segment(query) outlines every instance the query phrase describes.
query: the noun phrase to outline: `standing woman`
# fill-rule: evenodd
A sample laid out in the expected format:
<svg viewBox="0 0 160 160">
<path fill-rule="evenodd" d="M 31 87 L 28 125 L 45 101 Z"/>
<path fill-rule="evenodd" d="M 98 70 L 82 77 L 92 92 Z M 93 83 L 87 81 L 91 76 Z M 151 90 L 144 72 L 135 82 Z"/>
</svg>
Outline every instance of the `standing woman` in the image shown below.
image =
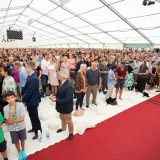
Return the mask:
<svg viewBox="0 0 160 160">
<path fill-rule="evenodd" d="M 125 80 L 125 87 L 129 89 L 127 90 L 133 90 L 134 79 L 133 78 L 133 69 L 130 63 L 128 66 L 128 74 Z"/>
<path fill-rule="evenodd" d="M 147 89 L 149 90 L 151 89 L 155 86 L 156 82 L 155 84 L 156 70 L 156 63 L 157 62 L 153 61 L 152 62 L 149 66 L 149 73 L 147 83 L 148 84 Z"/>
<path fill-rule="evenodd" d="M 69 54 L 68 65 L 69 63 L 70 75 L 71 79 L 74 80 L 75 78 L 75 69 L 76 63 L 75 59 L 72 54 Z"/>
<path fill-rule="evenodd" d="M 63 57 L 63 62 L 61 64 L 61 68 L 65 68 L 69 70 L 70 69 L 68 61 L 68 57 L 66 56 Z"/>
<path fill-rule="evenodd" d="M 149 70 L 146 64 L 146 61 L 142 61 L 142 65 L 140 66 L 138 78 L 137 85 L 137 90 L 142 93 L 144 93 L 142 92 L 146 89 L 145 88 L 147 82 Z"/>
<path fill-rule="evenodd" d="M 156 92 L 160 92 L 160 62 L 158 62 L 158 65 L 156 69 L 156 72 L 158 84 L 158 91 Z"/>
<path fill-rule="evenodd" d="M 17 87 L 15 82 L 12 76 L 11 75 L 11 69 L 10 69 L 7 67 L 3 67 L 1 71 L 2 76 L 4 77 L 2 87 L 2 108 L 0 110 L 3 116 L 4 116 L 4 114 L 3 110 L 4 106 L 8 104 L 4 99 L 3 99 L 6 92 L 9 91 L 14 91 L 14 94 L 15 92 L 17 96 Z"/>
<path fill-rule="evenodd" d="M 77 99 L 76 104 L 76 109 L 77 111 L 80 106 L 80 109 L 85 110 L 83 109 L 82 108 L 83 101 L 86 91 L 87 93 L 88 86 L 87 88 L 88 84 L 87 85 L 86 71 L 87 67 L 86 64 L 81 64 L 80 68 L 76 76 L 75 83 L 75 90 Z"/>
<path fill-rule="evenodd" d="M 49 83 L 51 86 L 52 93 L 54 96 L 57 92 L 57 88 L 59 84 L 57 75 L 58 69 L 58 68 L 55 57 L 53 56 L 51 60 L 50 64 L 48 68 L 49 74 Z"/>
</svg>

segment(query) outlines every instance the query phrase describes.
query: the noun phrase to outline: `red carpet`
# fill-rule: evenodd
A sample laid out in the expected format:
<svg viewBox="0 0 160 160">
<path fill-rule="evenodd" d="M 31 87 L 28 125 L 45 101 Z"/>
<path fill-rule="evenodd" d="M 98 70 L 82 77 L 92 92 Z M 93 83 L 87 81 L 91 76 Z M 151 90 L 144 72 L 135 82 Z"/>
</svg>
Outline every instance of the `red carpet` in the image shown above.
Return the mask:
<svg viewBox="0 0 160 160">
<path fill-rule="evenodd" d="M 153 100 L 159 103 L 160 103 L 160 94 L 152 98 L 150 99 Z"/>
<path fill-rule="evenodd" d="M 28 160 L 160 160 L 160 106 L 148 101 L 139 104 L 101 123 L 94 129 L 87 130 L 83 136 L 76 135 L 71 142 L 66 141 L 66 140 L 62 142 L 49 147 L 48 148 L 29 156 Z M 160 94 L 159 99 L 160 101 Z"/>
</svg>

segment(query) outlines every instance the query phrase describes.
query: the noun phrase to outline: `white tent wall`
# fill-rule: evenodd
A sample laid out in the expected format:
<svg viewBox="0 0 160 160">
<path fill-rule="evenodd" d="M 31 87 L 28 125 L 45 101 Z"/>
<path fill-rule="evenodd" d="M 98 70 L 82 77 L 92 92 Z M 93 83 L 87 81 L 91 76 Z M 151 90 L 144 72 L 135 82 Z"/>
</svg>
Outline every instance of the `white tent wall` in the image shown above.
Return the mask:
<svg viewBox="0 0 160 160">
<path fill-rule="evenodd" d="M 17 41 L 13 41 L 15 42 L 0 42 L 0 48 L 23 48 L 28 46 L 28 43 L 20 41 L 21 42 Z"/>
<path fill-rule="evenodd" d="M 104 44 L 104 48 L 117 49 L 123 49 L 123 44 L 115 43 L 114 44 L 108 43 L 109 44 Z"/>
</svg>

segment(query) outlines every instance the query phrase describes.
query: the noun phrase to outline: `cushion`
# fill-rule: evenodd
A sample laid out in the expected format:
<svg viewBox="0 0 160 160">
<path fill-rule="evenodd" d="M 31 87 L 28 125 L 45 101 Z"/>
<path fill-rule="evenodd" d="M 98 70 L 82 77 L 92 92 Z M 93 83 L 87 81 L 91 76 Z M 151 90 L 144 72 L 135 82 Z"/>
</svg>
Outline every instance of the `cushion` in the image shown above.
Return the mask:
<svg viewBox="0 0 160 160">
<path fill-rule="evenodd" d="M 98 106 L 97 106 L 93 104 L 91 104 L 90 109 L 93 111 L 98 111 Z"/>
<path fill-rule="evenodd" d="M 56 130 L 59 129 L 60 125 L 60 121 L 55 120 L 51 119 L 53 120 L 49 120 L 48 123 L 48 129 L 52 130 Z"/>
<path fill-rule="evenodd" d="M 101 107 L 99 106 L 97 111 L 95 112 L 100 115 L 104 115 L 108 113 L 107 112 L 105 108 L 106 107 Z"/>
<path fill-rule="evenodd" d="M 77 133 L 81 135 L 83 135 L 86 130 L 86 129 L 90 128 L 94 128 L 95 127 L 95 123 L 92 121 L 85 121 L 80 123 L 79 122 L 77 129 Z"/>
<path fill-rule="evenodd" d="M 44 112 L 40 111 L 39 114 L 39 119 L 43 121 L 49 120 L 51 117 L 51 115 L 49 113 L 47 114 L 43 111 Z"/>
<path fill-rule="evenodd" d="M 84 115 L 84 111 L 80 109 L 78 110 L 77 110 L 74 112 L 74 116 L 78 116 L 76 117 L 83 116 Z"/>
</svg>

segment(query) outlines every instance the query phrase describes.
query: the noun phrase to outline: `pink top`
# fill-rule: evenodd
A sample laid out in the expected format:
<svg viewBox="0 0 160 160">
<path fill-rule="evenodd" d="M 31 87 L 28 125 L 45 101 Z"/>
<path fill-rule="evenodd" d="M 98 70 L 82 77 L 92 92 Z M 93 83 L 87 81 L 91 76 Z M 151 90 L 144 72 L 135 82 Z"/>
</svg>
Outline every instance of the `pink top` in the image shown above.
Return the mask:
<svg viewBox="0 0 160 160">
<path fill-rule="evenodd" d="M 19 72 L 17 68 L 15 66 L 13 69 L 13 76 L 14 80 L 16 83 L 20 83 Z"/>
<path fill-rule="evenodd" d="M 70 59 L 68 59 L 69 68 L 71 69 L 75 69 L 75 67 L 76 63 L 74 58 Z"/>
<path fill-rule="evenodd" d="M 61 68 L 65 68 L 70 69 L 69 64 L 68 62 L 64 62 L 61 64 Z"/>
</svg>

